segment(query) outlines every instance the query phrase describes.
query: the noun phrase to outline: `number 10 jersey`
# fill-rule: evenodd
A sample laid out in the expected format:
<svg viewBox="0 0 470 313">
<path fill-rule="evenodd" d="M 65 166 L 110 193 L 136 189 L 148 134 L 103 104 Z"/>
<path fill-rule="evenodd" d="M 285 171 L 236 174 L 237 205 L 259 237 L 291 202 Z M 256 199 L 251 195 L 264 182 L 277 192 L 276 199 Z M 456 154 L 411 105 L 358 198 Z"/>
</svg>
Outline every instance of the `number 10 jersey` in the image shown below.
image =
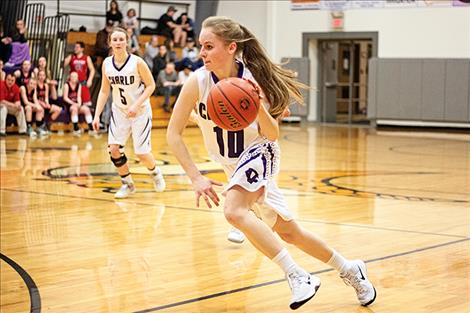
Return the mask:
<svg viewBox="0 0 470 313">
<path fill-rule="evenodd" d="M 137 64 L 140 58 L 137 56 L 132 54 L 128 54 L 128 57 L 124 63 L 119 67 L 115 64 L 114 56 L 107 57 L 104 61 L 104 70 L 112 89 L 112 94 L 113 106 L 115 106 L 125 113 L 126 113 L 130 105 L 134 104 L 137 99 L 144 92 L 145 86 L 140 77 Z M 151 105 L 149 99 L 146 99 L 138 112 L 138 115 L 145 111 L 144 108 Z"/>
<path fill-rule="evenodd" d="M 258 124 L 257 119 L 247 127 L 239 131 L 227 131 L 217 126 L 210 118 L 207 111 L 207 98 L 212 87 L 218 82 L 218 78 L 211 72 L 203 67 L 195 71 L 198 79 L 199 91 L 199 99 L 196 105 L 197 117 L 197 122 L 202 132 L 204 141 L 210 157 L 215 161 L 221 164 L 226 165 L 236 164 L 243 151 L 254 144 L 260 143 L 267 140 L 258 133 Z M 254 80 L 250 71 L 239 61 L 237 61 L 239 68 L 237 77 Z"/>
</svg>

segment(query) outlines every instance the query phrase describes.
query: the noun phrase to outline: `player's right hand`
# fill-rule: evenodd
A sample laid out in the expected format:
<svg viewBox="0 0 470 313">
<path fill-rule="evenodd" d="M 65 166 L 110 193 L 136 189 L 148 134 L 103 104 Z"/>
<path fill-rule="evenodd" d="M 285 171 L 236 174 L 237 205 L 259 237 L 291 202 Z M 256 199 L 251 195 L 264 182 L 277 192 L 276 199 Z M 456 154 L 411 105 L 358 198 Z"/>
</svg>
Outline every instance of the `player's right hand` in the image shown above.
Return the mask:
<svg viewBox="0 0 470 313">
<path fill-rule="evenodd" d="M 100 123 L 99 119 L 95 118 L 94 118 L 92 122 L 92 124 L 94 131 L 98 132 L 100 127 Z"/>
<path fill-rule="evenodd" d="M 198 208 L 199 206 L 201 196 L 206 203 L 209 208 L 213 208 L 211 202 L 218 206 L 220 201 L 220 200 L 216 192 L 213 188 L 213 185 L 222 186 L 222 183 L 212 180 L 201 175 L 192 181 L 192 182 L 196 195 L 196 204 Z"/>
</svg>

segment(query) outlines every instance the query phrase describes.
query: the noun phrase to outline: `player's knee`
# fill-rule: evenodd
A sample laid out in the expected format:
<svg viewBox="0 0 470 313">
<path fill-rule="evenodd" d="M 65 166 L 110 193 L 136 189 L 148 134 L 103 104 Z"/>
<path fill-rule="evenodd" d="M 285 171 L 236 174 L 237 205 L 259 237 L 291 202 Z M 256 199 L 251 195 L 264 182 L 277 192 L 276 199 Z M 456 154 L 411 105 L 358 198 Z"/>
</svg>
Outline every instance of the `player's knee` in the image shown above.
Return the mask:
<svg viewBox="0 0 470 313">
<path fill-rule="evenodd" d="M 297 236 L 295 233 L 291 232 L 285 232 L 279 233 L 278 231 L 278 234 L 282 240 L 286 242 L 286 243 L 293 244 L 296 242 Z"/>
<path fill-rule="evenodd" d="M 224 208 L 224 214 L 227 221 L 232 225 L 236 227 L 241 224 L 244 218 L 244 210 L 234 207 L 229 206 L 231 205 L 226 204 Z"/>
<path fill-rule="evenodd" d="M 127 162 L 127 158 L 124 152 L 124 147 L 122 146 L 121 146 L 112 145 L 108 146 L 108 151 L 110 155 L 110 158 L 113 163 L 116 167 L 120 167 L 126 164 Z"/>
</svg>

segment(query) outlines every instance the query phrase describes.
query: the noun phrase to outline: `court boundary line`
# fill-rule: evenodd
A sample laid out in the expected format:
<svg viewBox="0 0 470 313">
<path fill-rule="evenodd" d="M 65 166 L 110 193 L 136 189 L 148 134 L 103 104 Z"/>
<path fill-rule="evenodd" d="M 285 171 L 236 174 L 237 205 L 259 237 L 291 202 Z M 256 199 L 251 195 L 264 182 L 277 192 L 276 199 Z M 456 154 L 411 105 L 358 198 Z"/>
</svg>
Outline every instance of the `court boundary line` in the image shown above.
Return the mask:
<svg viewBox="0 0 470 313">
<path fill-rule="evenodd" d="M 297 221 L 305 223 L 316 224 L 335 225 L 356 228 L 360 228 L 378 230 L 395 232 L 428 235 L 455 238 L 460 238 L 465 239 L 470 237 L 463 235 L 446 234 L 430 232 L 416 231 L 402 229 L 398 229 L 383 227 L 377 227 L 369 226 L 362 224 L 356 224 L 341 223 L 322 221 L 309 220 L 298 218 L 296 218 L 296 222 Z M 57 194 L 46 192 L 33 191 L 25 190 L 18 190 L 7 188 L 0 188 L 0 191 L 18 192 L 44 195 L 48 196 L 72 198 L 76 198 L 86 200 L 100 201 L 103 202 L 115 203 L 115 199 L 104 199 L 100 198 L 86 197 L 71 195 Z M 211 209 L 189 208 L 162 204 L 167 208 L 188 211 L 201 212 L 223 214 L 223 211 Z M 145 206 L 152 206 L 155 204 L 149 203 L 132 201 L 132 205 L 133 204 Z"/>
<path fill-rule="evenodd" d="M 17 263 L 13 260 L 4 254 L 0 252 L 0 258 L 13 268 L 20 276 L 23 280 L 28 290 L 30 297 L 30 313 L 41 313 L 41 299 L 38 287 L 28 272 L 24 269 Z"/>
<path fill-rule="evenodd" d="M 218 297 L 240 292 L 246 290 L 255 289 L 285 281 L 285 279 L 278 279 L 270 281 L 226 291 L 216 293 L 204 296 L 181 301 L 160 306 L 156 307 L 132 312 L 135 313 L 145 313 L 159 311 L 170 308 L 188 304 Z M 375 258 L 365 261 L 365 263 L 371 263 L 375 262 L 394 258 L 406 255 L 408 255 L 438 248 L 451 245 L 456 244 L 470 240 L 470 238 L 467 238 L 449 242 L 435 245 L 412 250 L 404 252 L 398 253 L 393 254 L 382 257 Z M 310 274 L 316 275 L 333 271 L 333 268 L 329 268 L 313 272 Z"/>
</svg>

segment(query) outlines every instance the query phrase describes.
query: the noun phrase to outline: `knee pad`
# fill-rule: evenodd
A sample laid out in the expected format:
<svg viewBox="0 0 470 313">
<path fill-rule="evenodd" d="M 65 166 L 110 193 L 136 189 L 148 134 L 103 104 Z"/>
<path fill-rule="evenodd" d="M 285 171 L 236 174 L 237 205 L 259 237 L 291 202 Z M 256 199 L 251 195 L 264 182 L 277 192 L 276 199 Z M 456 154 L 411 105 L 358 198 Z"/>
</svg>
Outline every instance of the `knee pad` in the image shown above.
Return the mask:
<svg viewBox="0 0 470 313">
<path fill-rule="evenodd" d="M 111 156 L 111 152 L 108 145 L 108 153 L 110 154 L 110 158 L 114 165 L 119 168 L 120 167 L 126 164 L 127 160 L 127 158 L 124 152 L 124 147 L 122 146 L 119 147 L 120 157 L 116 158 L 114 158 Z"/>
</svg>

